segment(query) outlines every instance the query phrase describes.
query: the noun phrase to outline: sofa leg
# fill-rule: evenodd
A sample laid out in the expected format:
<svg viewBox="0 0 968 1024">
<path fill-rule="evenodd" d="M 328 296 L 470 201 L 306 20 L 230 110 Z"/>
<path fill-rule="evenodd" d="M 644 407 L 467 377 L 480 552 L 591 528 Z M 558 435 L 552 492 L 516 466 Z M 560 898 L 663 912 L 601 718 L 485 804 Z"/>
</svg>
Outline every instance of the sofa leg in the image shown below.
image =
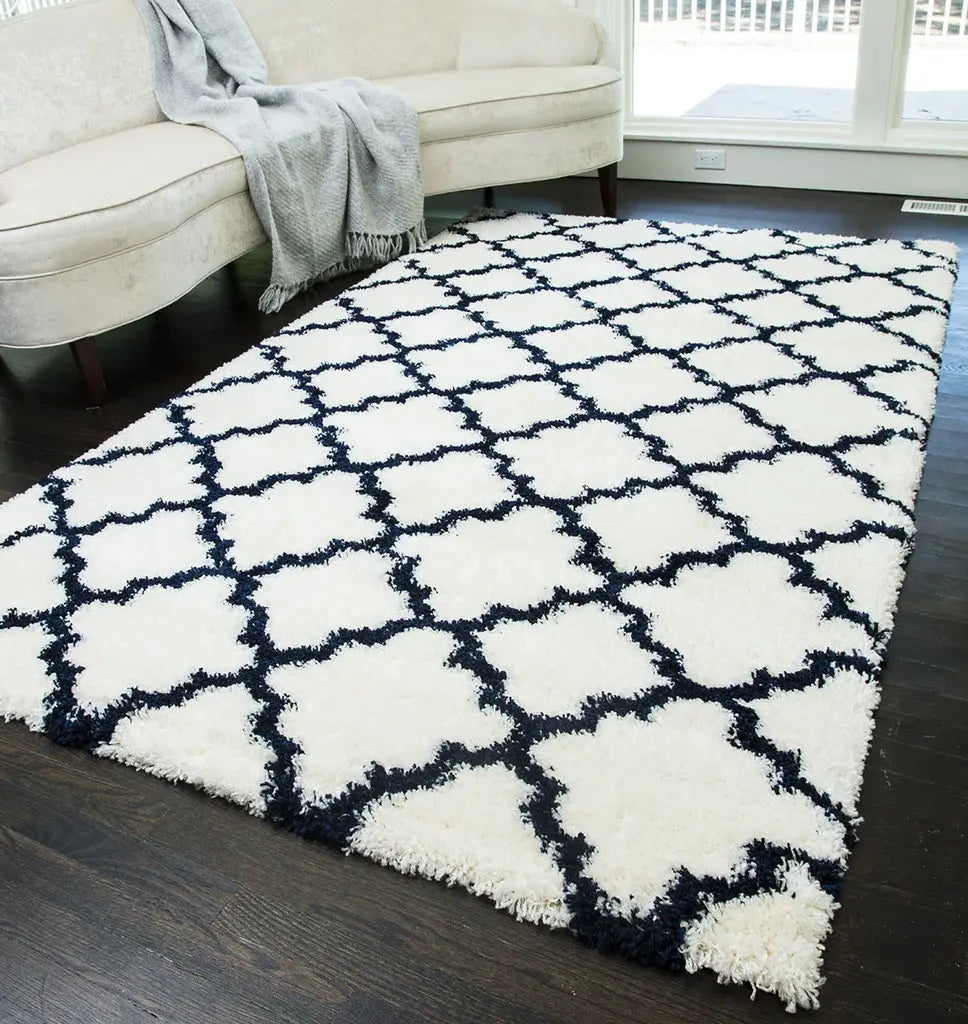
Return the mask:
<svg viewBox="0 0 968 1024">
<path fill-rule="evenodd" d="M 617 217 L 618 199 L 618 164 L 614 163 L 598 169 L 599 182 L 602 206 L 604 214 L 609 217 Z"/>
<path fill-rule="evenodd" d="M 107 396 L 107 392 L 95 341 L 89 337 L 77 340 L 71 343 L 70 347 L 74 360 L 83 380 L 89 398 L 92 405 L 99 406 L 105 403 Z"/>
<path fill-rule="evenodd" d="M 486 209 L 494 209 L 494 189 L 492 186 L 484 187 L 484 205 Z"/>
</svg>

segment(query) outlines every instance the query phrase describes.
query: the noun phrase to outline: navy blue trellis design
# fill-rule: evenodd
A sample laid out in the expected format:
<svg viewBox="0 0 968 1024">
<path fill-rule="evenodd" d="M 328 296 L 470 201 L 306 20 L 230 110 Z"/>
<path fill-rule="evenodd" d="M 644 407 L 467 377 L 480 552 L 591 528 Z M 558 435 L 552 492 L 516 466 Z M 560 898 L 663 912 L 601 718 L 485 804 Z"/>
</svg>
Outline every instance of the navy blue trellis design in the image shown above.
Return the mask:
<svg viewBox="0 0 968 1024">
<path fill-rule="evenodd" d="M 190 451 L 199 495 L 191 500 L 159 498 L 137 514 L 111 513 L 83 525 L 71 524 L 70 474 L 55 472 L 40 485 L 52 519 L 0 540 L 0 548 L 51 530 L 57 537 L 65 600 L 42 613 L 7 613 L 0 629 L 39 623 L 51 638 L 42 655 L 56 684 L 46 702 L 45 731 L 58 742 L 93 749 L 110 740 L 118 723 L 137 709 L 179 706 L 206 687 L 243 685 L 258 705 L 250 726 L 272 751 L 263 789 L 266 817 L 299 833 L 345 848 L 368 806 L 383 796 L 445 785 L 464 766 L 505 765 L 527 785 L 530 795 L 519 810 L 563 875 L 571 928 L 586 944 L 679 969 L 685 930 L 707 907 L 736 897 L 774 890 L 781 884 L 782 864 L 800 861 L 823 888 L 834 895 L 842 882 L 842 866 L 758 838 L 746 850 L 748 869 L 734 878 L 697 877 L 684 868 L 652 909 L 629 917 L 585 870 L 593 850 L 585 836 L 567 832 L 556 813 L 564 788 L 531 754 L 550 735 L 592 732 L 606 714 L 647 719 L 669 701 L 687 698 L 715 703 L 732 717 L 731 742 L 768 762 L 776 790 L 802 793 L 855 840 L 855 824 L 845 810 L 805 779 L 796 753 L 777 747 L 762 735 L 749 701 L 814 684 L 844 667 L 875 676 L 887 638 L 884 629 L 850 604 L 838 586 L 818 576 L 809 557 L 827 543 L 884 535 L 911 549 L 911 506 L 883 493 L 879 482 L 844 458 L 853 445 L 906 437 L 923 445 L 928 423 L 870 383 L 872 371 L 903 373 L 917 366 L 937 375 L 940 356 L 889 319 L 851 315 L 796 285 L 759 256 L 731 257 L 714 248 L 722 229 L 696 229 L 684 236 L 672 226 L 650 223 L 642 229 L 656 242 L 687 243 L 689 254 L 678 265 L 649 271 L 636 259 L 643 242 L 598 240 L 603 220 L 535 215 L 507 221 L 507 231 L 486 230 L 500 215 L 454 227 L 445 246 L 398 260 L 392 282 L 379 275 L 334 299 L 321 323 L 311 318 L 260 344 L 255 353 L 162 407 L 167 426 L 155 441 L 136 446 L 107 445 L 73 465 L 108 468 L 119 458 L 152 454 L 177 444 Z M 500 711 L 512 724 L 504 739 L 480 750 L 445 740 L 431 762 L 405 770 L 377 765 L 325 806 L 305 798 L 295 766 L 300 747 L 279 725 L 288 700 L 271 687 L 270 672 L 280 666 L 325 661 L 350 645 L 379 645 L 416 626 L 441 632 L 452 639 L 451 663 L 477 677 L 480 707 Z M 745 551 L 779 556 L 790 566 L 790 583 L 823 597 L 830 617 L 852 622 L 868 633 L 873 657 L 826 650 L 809 651 L 803 669 L 782 675 L 760 669 L 743 685 L 709 688 L 688 677 L 680 654 L 654 636 L 648 615 L 622 595 L 633 582 L 669 587 L 687 567 L 725 564 Z M 178 587 L 206 576 L 225 580 L 246 624 L 237 640 L 252 652 L 246 667 L 221 675 L 200 671 L 160 694 L 133 686 L 105 709 L 84 708 L 75 701 L 72 615 L 93 601 L 123 603 L 151 586 Z M 473 618 L 448 619 L 437 616 L 417 560 L 398 552 L 400 538 L 440 534 L 463 521 L 497 522 L 523 507 L 547 510 L 574 545 L 574 560 L 598 582 L 582 591 L 558 590 L 528 607 L 492 606 Z M 629 638 L 651 657 L 664 682 L 632 697 L 593 695 L 573 715 L 526 712 L 507 692 L 505 674 L 485 656 L 481 635 L 503 622 L 536 622 L 558 610 L 592 603 L 619 615 Z M 877 331 L 906 354 L 885 365 L 830 371 L 787 339 L 815 320 L 765 327 L 729 305 L 778 293 L 774 287 L 705 299 L 703 304 L 745 330 L 743 337 L 656 347 L 627 326 L 628 314 L 693 301 L 665 275 L 729 265 L 755 271 L 781 291 L 795 294 L 827 324 L 853 320 Z M 898 508 L 906 526 L 857 521 L 838 533 L 811 531 L 796 541 L 774 542 L 757 537 L 698 477 L 749 460 L 767 463 L 786 453 L 811 454 L 859 485 L 864 494 Z M 280 647 L 270 637 L 266 611 L 258 601 L 258 583 L 286 566 L 320 566 L 349 551 L 368 551 L 383 557 L 389 582 L 404 599 L 408 613 L 378 626 L 338 629 L 314 646 Z M 286 481 L 306 484 L 333 472 L 354 477 L 377 532 L 367 540 L 338 539 L 310 554 L 283 553 L 248 570 L 237 567 L 217 502 L 226 496 L 253 496 Z M 687 490 L 730 536 L 713 551 L 681 551 L 648 571 L 620 570 L 581 513 L 599 499 L 673 487 Z M 659 480 L 631 478 L 612 488 L 586 488 L 578 498 L 549 497 L 501 450 L 501 442 L 594 421 L 613 424 L 668 470 Z M 137 579 L 117 591 L 91 589 L 84 581 L 80 543 L 109 525 L 143 523 L 162 510 L 194 510 L 201 517 L 206 563 L 162 578 Z M 746 401 L 778 384 L 819 381 L 834 380 L 906 417 L 909 424 L 819 444 L 806 444 Z M 484 454 L 508 491 L 497 504 L 454 510 L 426 523 L 401 524 L 379 471 L 433 461 L 452 451 Z M 551 331 L 603 325 L 619 340 L 618 350 L 559 365 L 529 330 L 508 330 L 485 314 L 504 293 L 467 290 L 497 268 L 517 271 L 528 284 L 514 296 L 554 293 L 578 302 L 591 319 L 534 326 Z M 458 440 L 418 454 L 398 453 L 373 462 L 357 458 L 333 418 L 429 395 L 465 427 Z M 646 353 L 660 354 L 708 389 L 708 394 L 620 413 L 601 408 L 570 376 L 576 370 L 622 363 Z M 760 451 L 733 451 L 712 463 L 683 463 L 642 420 L 652 411 L 680 412 L 713 403 L 729 405 L 774 440 Z M 905 288 L 911 300 L 903 315 L 947 314 L 948 306 L 909 278 L 913 271 L 955 267 L 946 258 L 904 242 L 912 266 L 875 275 L 851 259 L 858 240 L 811 239 L 773 230 L 778 255 L 818 256 L 831 270 L 810 284 L 876 279 Z M 327 458 L 302 471 L 272 473 L 249 485 L 227 486 L 220 481 L 219 441 L 268 433 L 284 424 L 310 424 Z M 268 380 L 286 382 L 297 399 L 291 415 L 210 435 L 203 429 L 205 396 Z M 497 432 L 468 399 L 522 381 L 547 381 L 574 404 L 565 418 Z M 421 356 L 496 338 L 505 339 L 527 359 L 528 372 L 446 388 L 426 368 Z M 765 341 L 800 367 L 791 375 L 745 384 L 727 384 L 690 357 L 747 340 Z M 316 377 L 322 370 L 350 370 L 376 361 L 396 365 L 409 385 L 393 395 L 368 397 L 348 406 L 330 404 Z M 561 286 L 553 282 L 557 254 L 522 257 L 521 242 L 553 239 L 597 268 L 610 259 L 617 273 Z M 469 329 L 459 335 L 406 344 L 393 321 L 441 309 L 463 313 Z M 327 332 L 349 322 L 369 329 L 382 344 L 341 364 L 327 362 Z M 394 287 L 406 302 L 408 282 L 424 282 L 441 297 L 441 304 L 376 315 L 369 300 Z M 659 283 L 663 295 L 638 305 L 605 306 L 589 297 L 588 288 L 631 282 Z M 319 338 L 319 364 L 306 367 L 286 358 L 289 338 L 310 334 Z M 472 247 L 476 262 L 463 267 L 462 250 Z"/>
</svg>

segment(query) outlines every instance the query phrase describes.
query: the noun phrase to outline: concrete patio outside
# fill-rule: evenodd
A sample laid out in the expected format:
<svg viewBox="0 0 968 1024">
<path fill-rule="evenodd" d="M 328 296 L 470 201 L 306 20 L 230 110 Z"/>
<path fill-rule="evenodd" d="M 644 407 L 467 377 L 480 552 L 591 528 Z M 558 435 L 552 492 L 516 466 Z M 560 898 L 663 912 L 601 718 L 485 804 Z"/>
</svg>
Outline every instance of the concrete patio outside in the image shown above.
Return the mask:
<svg viewBox="0 0 968 1024">
<path fill-rule="evenodd" d="M 722 33 L 685 21 L 638 23 L 634 49 L 634 115 L 638 117 L 701 117 L 785 120 L 800 122 L 847 122 L 851 119 L 857 56 L 857 31 L 811 34 L 730 32 Z M 968 121 L 968 36 L 914 36 L 910 50 L 903 117 L 919 121 Z"/>
</svg>

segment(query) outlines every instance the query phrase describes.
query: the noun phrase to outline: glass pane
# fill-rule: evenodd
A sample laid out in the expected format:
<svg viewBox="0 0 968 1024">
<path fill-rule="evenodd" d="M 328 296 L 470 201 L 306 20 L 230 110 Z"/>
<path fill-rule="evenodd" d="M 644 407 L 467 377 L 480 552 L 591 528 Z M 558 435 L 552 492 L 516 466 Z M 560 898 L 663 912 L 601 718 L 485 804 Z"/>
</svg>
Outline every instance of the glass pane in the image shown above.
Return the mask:
<svg viewBox="0 0 968 1024">
<path fill-rule="evenodd" d="M 853 91 L 856 70 L 861 0 L 633 0 L 636 10 L 633 114 L 642 117 L 695 117 L 761 119 L 802 122 L 848 122 L 852 119 Z"/>
<path fill-rule="evenodd" d="M 968 0 L 916 0 L 903 109 L 903 118 L 920 121 L 968 121 Z"/>
</svg>

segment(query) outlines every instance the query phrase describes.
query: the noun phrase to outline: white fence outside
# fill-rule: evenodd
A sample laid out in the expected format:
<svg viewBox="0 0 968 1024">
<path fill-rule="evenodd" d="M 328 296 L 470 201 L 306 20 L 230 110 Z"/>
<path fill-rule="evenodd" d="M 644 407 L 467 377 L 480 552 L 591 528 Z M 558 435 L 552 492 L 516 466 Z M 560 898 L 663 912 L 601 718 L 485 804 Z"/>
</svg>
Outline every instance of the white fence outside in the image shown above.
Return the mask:
<svg viewBox="0 0 968 1024">
<path fill-rule="evenodd" d="M 679 22 L 713 32 L 755 34 L 785 33 L 796 34 L 842 33 L 856 30 L 859 26 L 861 0 L 638 0 L 640 22 L 651 24 Z M 968 35 L 968 0 L 918 0 L 915 7 L 914 35 Z"/>
<path fill-rule="evenodd" d="M 12 17 L 18 14 L 25 14 L 33 11 L 67 2 L 69 0 L 0 0 L 0 19 Z"/>
<path fill-rule="evenodd" d="M 639 20 L 646 23 L 671 22 L 689 22 L 710 31 L 741 33 L 831 33 L 855 30 L 859 24 L 861 0 L 638 0 Z M 968 0 L 917 0 L 913 30 L 915 35 L 968 35 Z M 0 0 L 0 19 L 64 3 L 70 0 Z"/>
</svg>

